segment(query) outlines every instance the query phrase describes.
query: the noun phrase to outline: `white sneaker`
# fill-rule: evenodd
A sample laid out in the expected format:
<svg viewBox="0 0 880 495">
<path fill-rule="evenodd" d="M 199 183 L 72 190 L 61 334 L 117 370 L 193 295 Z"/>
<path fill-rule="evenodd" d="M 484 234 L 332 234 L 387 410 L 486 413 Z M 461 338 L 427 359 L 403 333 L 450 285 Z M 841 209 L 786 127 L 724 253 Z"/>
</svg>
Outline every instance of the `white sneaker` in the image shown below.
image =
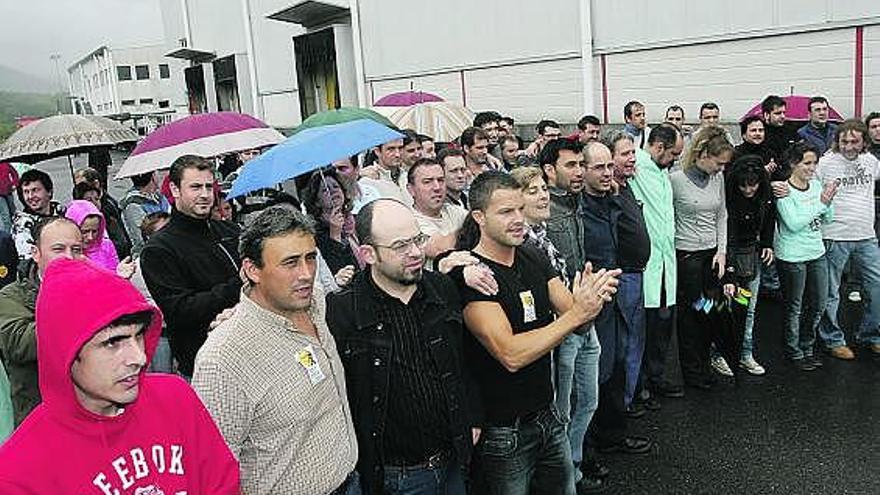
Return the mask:
<svg viewBox="0 0 880 495">
<path fill-rule="evenodd" d="M 859 291 L 851 291 L 848 295 L 848 300 L 851 302 L 861 302 L 862 299 Z"/>
<path fill-rule="evenodd" d="M 712 368 L 718 373 L 724 376 L 732 377 L 733 373 L 725 359 L 721 356 L 713 356 L 710 363 Z"/>
<path fill-rule="evenodd" d="M 764 375 L 766 372 L 765 368 L 758 363 L 751 355 L 748 358 L 740 360 L 740 367 L 744 369 L 749 373 L 757 376 Z"/>
</svg>

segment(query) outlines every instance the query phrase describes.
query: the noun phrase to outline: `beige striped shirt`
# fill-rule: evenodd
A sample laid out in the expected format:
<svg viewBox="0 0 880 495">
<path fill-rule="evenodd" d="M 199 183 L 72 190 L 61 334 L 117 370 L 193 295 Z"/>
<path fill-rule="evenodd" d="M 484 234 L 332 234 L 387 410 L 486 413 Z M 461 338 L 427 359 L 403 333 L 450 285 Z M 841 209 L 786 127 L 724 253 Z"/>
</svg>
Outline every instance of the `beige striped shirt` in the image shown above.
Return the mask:
<svg viewBox="0 0 880 495">
<path fill-rule="evenodd" d="M 357 456 L 357 443 L 346 394 L 343 369 L 334 340 L 326 325 L 323 295 L 316 289 L 310 314 L 317 329 L 319 340 L 297 330 L 289 320 L 257 305 L 243 291 L 234 315 L 211 333 L 197 356 L 192 384 L 214 418 L 228 445 L 240 462 L 242 491 L 246 495 L 263 494 L 326 494 L 340 486 L 355 467 Z M 303 363 L 303 352 L 309 346 L 324 379 L 318 380 Z"/>
</svg>

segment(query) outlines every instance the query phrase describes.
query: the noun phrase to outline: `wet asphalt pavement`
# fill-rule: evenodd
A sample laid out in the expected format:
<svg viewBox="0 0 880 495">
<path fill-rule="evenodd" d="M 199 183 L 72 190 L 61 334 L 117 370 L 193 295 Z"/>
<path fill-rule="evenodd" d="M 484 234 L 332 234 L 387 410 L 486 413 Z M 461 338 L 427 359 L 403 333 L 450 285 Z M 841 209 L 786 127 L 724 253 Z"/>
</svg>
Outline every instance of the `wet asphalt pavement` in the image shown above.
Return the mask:
<svg viewBox="0 0 880 495">
<path fill-rule="evenodd" d="M 841 361 L 821 353 L 825 366 L 813 372 L 800 372 L 785 360 L 782 345 L 782 304 L 772 300 L 760 300 L 757 313 L 755 358 L 768 370 L 763 377 L 745 376 L 739 385 L 721 382 L 710 392 L 687 389 L 684 399 L 661 398 L 662 409 L 630 421 L 631 433 L 651 437 L 657 444 L 650 454 L 605 456 L 602 460 L 612 470 L 608 494 L 880 494 L 880 360 L 867 349 L 852 348 L 858 353 L 855 361 Z M 845 311 L 848 343 L 852 341 L 852 330 L 861 314 L 857 304 L 848 303 Z"/>
</svg>

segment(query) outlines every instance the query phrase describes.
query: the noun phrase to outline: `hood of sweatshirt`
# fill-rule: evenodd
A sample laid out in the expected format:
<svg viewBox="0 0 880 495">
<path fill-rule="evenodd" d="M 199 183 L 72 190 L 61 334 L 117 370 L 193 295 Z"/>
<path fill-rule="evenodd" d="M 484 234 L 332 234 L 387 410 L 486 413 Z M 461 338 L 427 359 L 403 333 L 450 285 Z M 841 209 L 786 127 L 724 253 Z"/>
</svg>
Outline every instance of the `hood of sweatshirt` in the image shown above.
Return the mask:
<svg viewBox="0 0 880 495">
<path fill-rule="evenodd" d="M 98 239 L 103 239 L 106 235 L 106 222 L 104 216 L 101 212 L 94 204 L 89 201 L 83 200 L 73 200 L 68 206 L 64 216 L 71 220 L 81 227 L 86 218 L 90 216 L 98 216 L 100 220 L 99 225 L 99 230 Z M 99 241 L 96 245 L 100 245 Z"/>
<path fill-rule="evenodd" d="M 77 399 L 71 374 L 71 367 L 80 350 L 96 333 L 121 316 L 142 311 L 153 312 L 152 321 L 144 336 L 146 359 L 149 363 L 154 353 L 161 333 L 162 315 L 158 308 L 149 304 L 130 282 L 84 259 L 74 260 L 63 258 L 51 263 L 44 274 L 36 304 L 36 324 L 39 383 L 43 404 L 58 420 L 87 434 L 91 426 L 104 425 L 93 433 L 103 436 L 114 423 L 123 425 L 128 415 L 124 413 L 114 417 L 101 416 L 85 409 Z M 125 407 L 126 411 L 137 406 L 137 399 Z M 146 371 L 145 367 L 141 371 L 142 378 Z"/>
</svg>

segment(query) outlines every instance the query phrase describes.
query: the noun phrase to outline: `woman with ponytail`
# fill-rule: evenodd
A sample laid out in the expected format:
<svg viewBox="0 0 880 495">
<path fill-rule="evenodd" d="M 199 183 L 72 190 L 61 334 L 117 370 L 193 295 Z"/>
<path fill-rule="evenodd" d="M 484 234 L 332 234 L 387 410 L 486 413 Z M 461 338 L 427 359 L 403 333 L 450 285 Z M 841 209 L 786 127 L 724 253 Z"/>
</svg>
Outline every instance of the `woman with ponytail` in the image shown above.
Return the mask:
<svg viewBox="0 0 880 495">
<path fill-rule="evenodd" d="M 687 386 L 708 390 L 715 381 L 709 366 L 711 345 L 714 341 L 728 361 L 739 356 L 742 334 L 732 343 L 728 332 L 722 332 L 720 313 L 715 306 L 724 301 L 721 292 L 729 300 L 735 293 L 736 288 L 727 269 L 727 213 L 723 170 L 732 160 L 733 148 L 727 139 L 725 130 L 717 126 L 708 126 L 700 130 L 694 137 L 691 146 L 682 163 L 682 169 L 670 173 L 675 215 L 675 241 L 678 269 L 677 293 L 678 311 L 678 330 L 680 359 L 684 381 Z"/>
</svg>

